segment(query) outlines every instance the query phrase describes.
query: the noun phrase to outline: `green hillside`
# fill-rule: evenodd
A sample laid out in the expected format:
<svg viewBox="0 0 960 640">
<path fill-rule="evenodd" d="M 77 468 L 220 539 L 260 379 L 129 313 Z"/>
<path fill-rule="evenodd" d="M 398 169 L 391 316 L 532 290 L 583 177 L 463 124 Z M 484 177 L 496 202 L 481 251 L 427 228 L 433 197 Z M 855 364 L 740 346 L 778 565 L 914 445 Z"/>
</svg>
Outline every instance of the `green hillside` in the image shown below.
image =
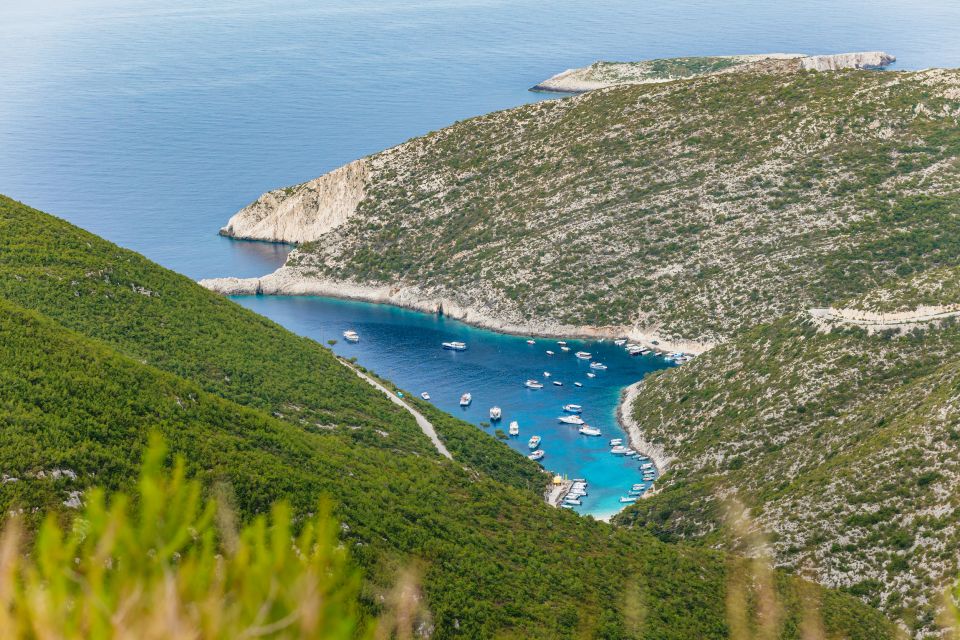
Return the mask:
<svg viewBox="0 0 960 640">
<path fill-rule="evenodd" d="M 6 198 L 0 201 L 0 355 L 0 464 L 9 481 L 0 484 L 0 509 L 20 509 L 34 519 L 43 507 L 65 512 L 93 486 L 129 490 L 149 431 L 159 431 L 205 485 L 225 480 L 231 488 L 242 520 L 264 512 L 274 500 L 287 499 L 297 515 L 311 512 L 322 495 L 333 499 L 343 542 L 364 573 L 363 605 L 369 613 L 379 610 L 382 595 L 404 567 L 418 575 L 425 595 L 419 621 L 438 638 L 541 638 L 590 637 L 724 638 L 729 632 L 725 600 L 728 585 L 744 584 L 747 566 L 717 552 L 661 542 L 646 532 L 615 527 L 545 506 L 506 447 L 488 449 L 470 469 L 436 455 L 414 424 L 324 350 L 132 253 Z M 855 599 L 778 574 L 774 580 L 784 611 L 778 636 L 792 638 L 817 615 L 831 635 L 861 639 L 891 636 L 889 623 Z M 436 425 L 462 448 L 470 447 L 463 424 Z M 486 467 L 519 487 L 492 479 L 481 467 Z M 743 598 L 748 611 L 757 601 L 749 592 Z"/>
<path fill-rule="evenodd" d="M 696 539 L 711 546 L 723 542 L 721 498 L 732 490 L 754 508 L 754 514 L 768 531 L 779 563 L 828 585 L 846 588 L 918 631 L 930 631 L 941 603 L 941 593 L 954 579 L 960 566 L 960 384 L 960 326 L 954 317 L 907 328 L 821 327 L 805 314 L 753 328 L 680 369 L 646 379 L 632 413 L 646 435 L 674 458 L 660 494 L 620 515 L 619 521 L 644 527 L 666 540 Z M 895 283 L 848 303 L 852 309 L 902 311 L 920 306 L 956 303 L 960 269 L 937 270 Z"/>
<path fill-rule="evenodd" d="M 545 328 L 559 324 L 635 327 L 664 337 L 718 341 L 741 329 L 810 306 L 822 306 L 868 291 L 887 279 L 936 266 L 958 265 L 958 226 L 960 73 L 954 69 L 917 72 L 737 72 L 658 84 L 613 87 L 572 98 L 541 102 L 460 122 L 364 159 L 368 174 L 363 199 L 346 222 L 292 253 L 280 284 L 313 279 L 407 288 L 411 299 L 446 300 L 501 322 Z M 268 217 L 292 202 L 309 209 L 310 184 L 272 193 L 270 201 L 252 204 L 249 212 Z"/>
</svg>

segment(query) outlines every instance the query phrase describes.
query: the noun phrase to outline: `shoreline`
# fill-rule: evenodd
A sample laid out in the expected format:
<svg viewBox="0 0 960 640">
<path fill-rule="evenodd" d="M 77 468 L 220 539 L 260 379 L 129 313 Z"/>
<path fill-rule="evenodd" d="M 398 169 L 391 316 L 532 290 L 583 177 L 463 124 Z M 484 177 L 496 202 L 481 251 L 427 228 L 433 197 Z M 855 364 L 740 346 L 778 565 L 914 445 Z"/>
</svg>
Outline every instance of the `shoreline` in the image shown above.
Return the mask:
<svg viewBox="0 0 960 640">
<path fill-rule="evenodd" d="M 282 267 L 275 272 L 259 278 L 237 278 L 233 277 L 204 279 L 197 281 L 201 286 L 222 295 L 318 296 L 388 305 L 429 314 L 439 314 L 475 327 L 522 337 L 586 339 L 627 339 L 658 353 L 680 352 L 699 355 L 711 348 L 716 344 L 685 340 L 671 340 L 660 336 L 650 330 L 627 326 L 585 326 L 543 322 L 515 322 L 500 320 L 474 308 L 461 306 L 452 300 L 423 293 L 417 288 L 392 285 L 368 285 L 306 277 L 287 267 Z"/>
<path fill-rule="evenodd" d="M 652 443 L 645 438 L 639 425 L 632 416 L 631 409 L 640 389 L 642 379 L 622 389 L 618 403 L 616 413 L 617 421 L 626 434 L 631 448 L 649 457 L 656 469 L 658 479 L 668 470 L 673 459 L 660 445 Z M 643 495 L 650 495 L 650 491 Z"/>
</svg>

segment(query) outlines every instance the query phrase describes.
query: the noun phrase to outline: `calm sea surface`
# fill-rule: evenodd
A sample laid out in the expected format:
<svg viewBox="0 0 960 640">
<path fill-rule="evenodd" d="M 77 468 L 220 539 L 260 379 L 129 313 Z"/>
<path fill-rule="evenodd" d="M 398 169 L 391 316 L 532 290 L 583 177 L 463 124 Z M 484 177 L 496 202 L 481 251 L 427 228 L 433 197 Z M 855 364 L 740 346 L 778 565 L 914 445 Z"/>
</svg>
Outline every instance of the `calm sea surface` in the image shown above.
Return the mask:
<svg viewBox="0 0 960 640">
<path fill-rule="evenodd" d="M 960 2 L 941 0 L 813 0 L 802 3 L 732 0 L 615 1 L 463 0 L 292 0 L 282 3 L 248 0 L 0 0 L 0 192 L 55 214 L 192 277 L 261 275 L 282 263 L 287 247 L 219 238 L 215 232 L 235 211 L 264 191 L 312 178 L 345 162 L 467 117 L 543 98 L 525 89 L 558 71 L 600 59 L 621 60 L 685 55 L 799 51 L 813 54 L 881 48 L 897 55 L 899 69 L 960 65 Z M 547 420 L 572 392 L 567 386 L 528 395 L 519 385 L 526 376 L 549 366 L 540 347 L 525 352 L 526 343 L 418 314 L 323 299 L 245 299 L 241 302 L 299 332 L 316 337 L 338 336 L 343 327 L 357 327 L 365 339 L 351 350 L 362 363 L 411 390 L 430 389 L 439 405 L 456 413 L 455 398 L 470 389 L 478 400 L 465 417 L 475 423 L 494 401 L 543 431 L 549 469 L 590 476 L 597 497 L 584 509 L 595 514 L 607 511 L 635 472 L 594 453 L 599 444 L 548 430 Z M 614 366 L 583 389 L 593 422 L 609 433 L 618 389 L 663 362 L 627 357 L 590 345 Z M 472 348 L 462 355 L 436 352 L 438 337 L 468 337 Z M 554 364 L 571 383 L 577 362 Z"/>
</svg>

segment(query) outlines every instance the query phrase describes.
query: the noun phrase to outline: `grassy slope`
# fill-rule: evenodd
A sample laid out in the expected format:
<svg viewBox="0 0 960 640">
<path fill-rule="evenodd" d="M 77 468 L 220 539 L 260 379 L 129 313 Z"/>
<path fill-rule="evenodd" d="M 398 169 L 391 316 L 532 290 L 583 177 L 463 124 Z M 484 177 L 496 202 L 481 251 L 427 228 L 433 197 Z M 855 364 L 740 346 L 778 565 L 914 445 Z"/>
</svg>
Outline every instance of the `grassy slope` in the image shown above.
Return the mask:
<svg viewBox="0 0 960 640">
<path fill-rule="evenodd" d="M 372 156 L 369 192 L 354 219 L 293 255 L 290 264 L 329 278 L 408 284 L 510 320 L 658 326 L 664 334 L 689 338 L 717 338 L 806 306 L 821 306 L 871 289 L 886 278 L 960 260 L 958 223 L 960 72 L 849 72 L 736 73 L 656 85 L 617 87 L 568 99 L 542 102 L 465 121 Z"/>
<path fill-rule="evenodd" d="M 241 514 L 248 517 L 276 498 L 288 498 L 300 513 L 311 509 L 321 494 L 331 494 L 347 527 L 343 535 L 368 576 L 368 601 L 376 603 L 375 585 L 390 581 L 393 567 L 419 557 L 436 637 L 622 637 L 630 627 L 659 638 L 725 637 L 723 594 L 729 566 L 721 554 L 662 543 L 642 532 L 622 530 L 547 507 L 529 491 L 516 489 L 433 456 L 391 408 L 318 347 L 134 255 L 32 209 L 0 200 L 0 334 L 0 422 L 4 433 L 0 454 L 3 471 L 20 479 L 0 485 L 2 508 L 56 505 L 70 492 L 96 484 L 116 489 L 132 480 L 147 431 L 158 428 L 204 480 L 227 479 L 234 488 Z M 823 614 L 829 631 L 857 638 L 884 637 L 890 629 L 879 616 L 847 597 L 823 591 Z M 783 635 L 796 638 L 801 595 L 796 583 L 781 576 L 778 581 L 790 611 Z M 303 414 L 339 426 L 318 431 L 294 416 Z M 54 479 L 49 472 L 61 466 L 78 472 L 77 480 Z M 144 287 L 160 295 L 146 297 L 132 287 Z M 394 436 L 398 438 L 388 446 L 369 446 Z"/>
<path fill-rule="evenodd" d="M 960 329 L 953 321 L 912 335 L 896 337 L 840 329 L 820 334 L 804 318 L 787 318 L 750 330 L 680 369 L 648 378 L 633 413 L 650 438 L 661 443 L 677 458 L 660 494 L 621 515 L 620 521 L 641 524 L 665 539 L 699 538 L 710 544 L 721 542 L 718 496 L 736 487 L 771 533 L 779 561 L 830 585 L 846 587 L 918 630 L 930 628 L 942 588 L 956 575 L 960 561 L 960 498 L 954 489 L 960 484 Z M 917 304 L 953 301 L 960 270 L 936 272 L 938 298 L 927 285 L 933 276 L 926 274 L 886 289 L 885 304 L 897 310 Z M 860 309 L 879 296 L 874 294 L 852 304 Z"/>
</svg>

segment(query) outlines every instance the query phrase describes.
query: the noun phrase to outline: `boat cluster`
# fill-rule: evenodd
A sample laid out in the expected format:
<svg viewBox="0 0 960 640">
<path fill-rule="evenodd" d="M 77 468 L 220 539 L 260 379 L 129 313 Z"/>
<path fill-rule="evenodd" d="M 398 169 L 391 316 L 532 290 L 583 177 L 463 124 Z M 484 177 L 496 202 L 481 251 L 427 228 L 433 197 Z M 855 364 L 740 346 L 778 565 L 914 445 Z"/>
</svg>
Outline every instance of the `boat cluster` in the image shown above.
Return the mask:
<svg viewBox="0 0 960 640">
<path fill-rule="evenodd" d="M 638 356 L 653 353 L 652 349 L 633 343 L 631 343 L 624 339 L 616 339 L 613 344 L 624 348 L 630 356 Z M 693 359 L 694 355 L 681 352 L 677 352 L 664 355 L 665 360 L 679 365 L 688 362 Z M 653 344 L 657 344 L 655 341 Z"/>
<path fill-rule="evenodd" d="M 561 506 L 565 508 L 571 508 L 582 505 L 582 499 L 588 496 L 588 484 L 586 480 L 582 478 L 578 478 L 573 480 L 572 486 L 562 501 Z"/>
<path fill-rule="evenodd" d="M 624 445 L 622 438 L 615 438 L 608 441 L 611 448 L 610 452 L 612 455 L 623 456 L 634 459 L 640 463 L 639 468 L 642 473 L 643 479 L 643 483 L 638 483 L 633 485 L 627 496 L 621 497 L 620 502 L 625 504 L 634 502 L 652 487 L 653 482 L 657 479 L 657 471 L 655 466 L 648 456 L 642 454 Z"/>
</svg>

